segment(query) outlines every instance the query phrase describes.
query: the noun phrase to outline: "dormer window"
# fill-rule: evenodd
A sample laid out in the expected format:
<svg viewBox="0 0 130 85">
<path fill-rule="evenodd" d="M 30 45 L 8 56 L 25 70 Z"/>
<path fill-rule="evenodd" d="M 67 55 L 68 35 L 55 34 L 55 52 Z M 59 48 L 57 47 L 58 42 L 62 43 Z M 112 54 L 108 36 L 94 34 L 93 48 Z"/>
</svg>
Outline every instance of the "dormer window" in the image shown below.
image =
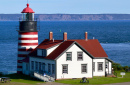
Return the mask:
<svg viewBox="0 0 130 85">
<path fill-rule="evenodd" d="M 46 54 L 47 54 L 45 49 L 37 49 L 37 56 L 46 56 Z"/>
</svg>

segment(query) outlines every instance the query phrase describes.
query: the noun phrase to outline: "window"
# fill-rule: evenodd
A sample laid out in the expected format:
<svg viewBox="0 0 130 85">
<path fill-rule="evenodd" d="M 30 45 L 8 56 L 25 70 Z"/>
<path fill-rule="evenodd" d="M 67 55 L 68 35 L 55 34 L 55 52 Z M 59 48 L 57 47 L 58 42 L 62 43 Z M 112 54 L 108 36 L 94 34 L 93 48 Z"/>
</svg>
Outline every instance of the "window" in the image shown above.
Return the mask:
<svg viewBox="0 0 130 85">
<path fill-rule="evenodd" d="M 42 63 L 42 69 L 45 74 L 45 63 Z"/>
<path fill-rule="evenodd" d="M 109 64 L 107 62 L 106 64 L 106 68 L 108 69 L 109 68 Z"/>
<path fill-rule="evenodd" d="M 42 50 L 41 49 L 37 49 L 37 56 L 42 56 Z"/>
<path fill-rule="evenodd" d="M 41 71 L 41 62 L 39 62 L 39 71 Z"/>
<path fill-rule="evenodd" d="M 81 72 L 83 73 L 87 73 L 87 64 L 81 64 Z"/>
<path fill-rule="evenodd" d="M 77 55 L 77 60 L 83 60 L 83 52 L 78 52 Z"/>
<path fill-rule="evenodd" d="M 95 71 L 95 62 L 93 62 L 93 71 Z"/>
<path fill-rule="evenodd" d="M 99 62 L 98 65 L 98 71 L 103 71 L 103 62 Z"/>
<path fill-rule="evenodd" d="M 28 70 L 28 64 L 26 62 L 26 70 Z"/>
<path fill-rule="evenodd" d="M 35 69 L 37 72 L 38 68 L 38 62 L 35 62 Z"/>
<path fill-rule="evenodd" d="M 46 56 L 46 50 L 44 49 L 42 49 L 42 56 Z"/>
<path fill-rule="evenodd" d="M 55 71 L 54 64 L 52 64 L 52 73 L 53 75 Z"/>
<path fill-rule="evenodd" d="M 31 69 L 34 70 L 34 61 L 31 61 Z"/>
<path fill-rule="evenodd" d="M 106 68 L 108 68 L 108 65 L 106 63 Z"/>
<path fill-rule="evenodd" d="M 62 73 L 64 74 L 68 74 L 68 66 L 69 65 L 65 64 L 63 65 L 62 66 Z"/>
<path fill-rule="evenodd" d="M 44 49 L 37 49 L 37 56 L 46 56 L 46 50 Z"/>
<path fill-rule="evenodd" d="M 72 52 L 67 52 L 66 55 L 66 60 L 68 61 L 72 61 Z"/>
<path fill-rule="evenodd" d="M 52 65 L 48 64 L 48 73 L 51 73 L 51 66 Z"/>
</svg>

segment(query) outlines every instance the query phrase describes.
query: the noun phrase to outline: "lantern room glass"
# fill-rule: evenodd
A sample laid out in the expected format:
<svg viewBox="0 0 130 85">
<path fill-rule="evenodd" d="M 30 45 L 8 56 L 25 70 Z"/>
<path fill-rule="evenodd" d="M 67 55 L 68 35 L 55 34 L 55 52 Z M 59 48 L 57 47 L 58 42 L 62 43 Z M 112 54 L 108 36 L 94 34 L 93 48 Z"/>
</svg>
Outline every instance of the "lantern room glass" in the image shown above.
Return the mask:
<svg viewBox="0 0 130 85">
<path fill-rule="evenodd" d="M 23 13 L 22 16 L 22 21 L 34 21 L 34 13 Z"/>
</svg>

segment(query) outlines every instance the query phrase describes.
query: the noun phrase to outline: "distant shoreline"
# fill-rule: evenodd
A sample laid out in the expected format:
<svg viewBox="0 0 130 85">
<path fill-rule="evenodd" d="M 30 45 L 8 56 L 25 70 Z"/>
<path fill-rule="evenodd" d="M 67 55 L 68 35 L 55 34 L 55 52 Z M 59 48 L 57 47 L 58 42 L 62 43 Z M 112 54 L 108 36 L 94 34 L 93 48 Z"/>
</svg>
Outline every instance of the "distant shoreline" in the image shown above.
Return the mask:
<svg viewBox="0 0 130 85">
<path fill-rule="evenodd" d="M 130 20 L 130 14 L 35 14 L 35 18 L 36 18 L 40 19 L 40 21 L 89 21 L 92 20 L 90 21 L 97 20 Z M 0 21 L 19 21 L 19 17 L 20 19 L 22 15 L 20 14 L 0 14 Z"/>
</svg>

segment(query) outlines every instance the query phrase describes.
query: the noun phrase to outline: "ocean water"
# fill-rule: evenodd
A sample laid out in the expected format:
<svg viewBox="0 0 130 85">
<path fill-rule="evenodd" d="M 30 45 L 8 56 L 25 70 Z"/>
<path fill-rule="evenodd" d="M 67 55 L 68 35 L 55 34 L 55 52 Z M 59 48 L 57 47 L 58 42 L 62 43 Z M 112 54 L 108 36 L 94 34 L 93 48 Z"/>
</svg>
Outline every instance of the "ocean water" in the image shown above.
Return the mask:
<svg viewBox="0 0 130 85">
<path fill-rule="evenodd" d="M 130 25 L 130 21 L 42 21 L 37 23 L 40 27 L 39 36 L 39 43 L 43 41 L 44 39 L 48 39 L 49 37 L 49 32 L 52 31 L 53 33 L 54 39 L 63 39 L 63 32 L 67 32 L 68 36 L 68 39 L 84 39 L 84 32 L 88 32 L 88 38 L 90 39 L 94 39 L 92 38 L 98 39 L 101 44 L 109 57 L 109 58 L 115 62 L 119 63 L 123 66 L 130 66 Z M 17 55 L 18 37 L 18 33 L 16 30 L 17 27 L 15 26 L 19 26 L 19 22 L 17 21 L 0 21 L 0 72 L 12 71 L 16 71 L 17 61 Z"/>
</svg>

